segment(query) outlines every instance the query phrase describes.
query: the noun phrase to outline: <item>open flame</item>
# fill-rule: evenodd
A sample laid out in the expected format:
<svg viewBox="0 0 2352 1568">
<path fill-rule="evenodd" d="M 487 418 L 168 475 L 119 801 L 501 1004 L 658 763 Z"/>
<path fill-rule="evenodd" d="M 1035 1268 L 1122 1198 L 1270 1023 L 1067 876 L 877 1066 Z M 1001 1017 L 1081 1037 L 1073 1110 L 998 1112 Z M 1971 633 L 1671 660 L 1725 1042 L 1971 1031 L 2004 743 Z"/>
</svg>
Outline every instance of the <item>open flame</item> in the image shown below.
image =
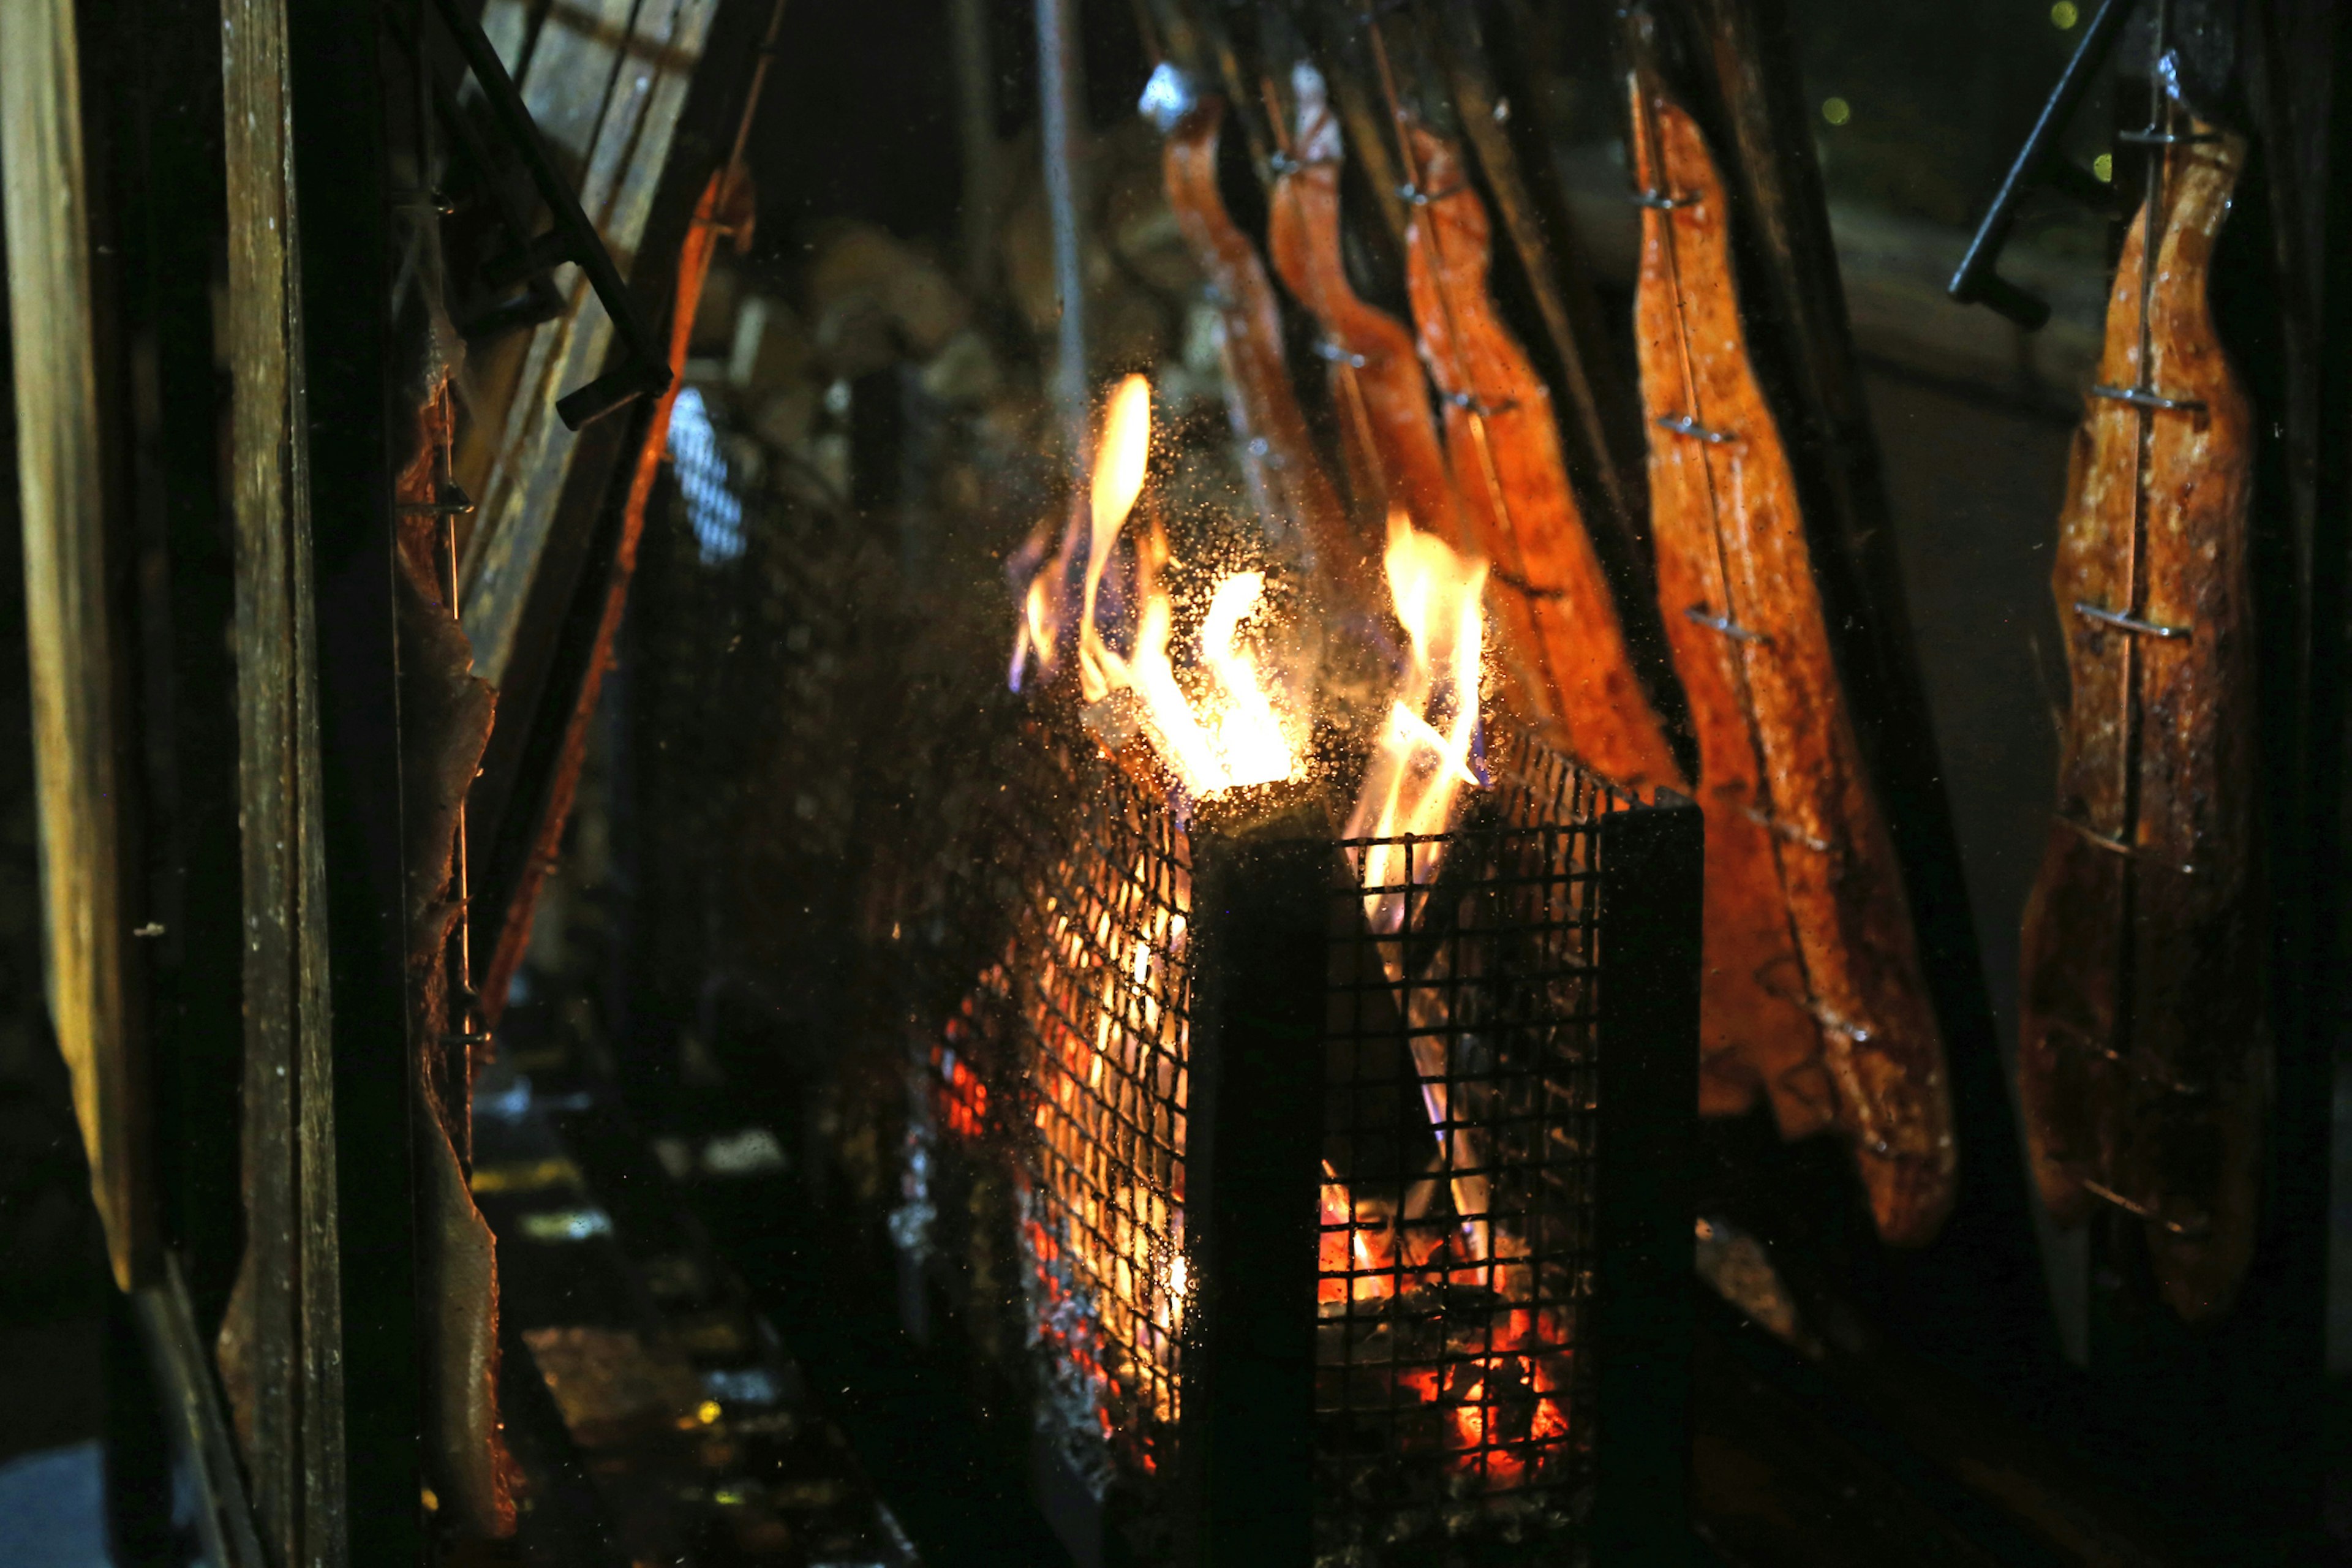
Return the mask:
<svg viewBox="0 0 2352 1568">
<path fill-rule="evenodd" d="M 1294 779 L 1303 770 L 1297 724 L 1286 711 L 1247 643 L 1245 626 L 1265 602 L 1265 578 L 1261 572 L 1231 573 L 1217 583 L 1197 636 L 1195 653 L 1202 690 L 1189 693 L 1170 654 L 1175 612 L 1164 582 L 1171 552 L 1156 520 L 1133 542 L 1135 617 L 1130 649 L 1124 657 L 1107 642 L 1097 620 L 1106 570 L 1144 487 L 1151 431 L 1150 383 L 1135 374 L 1121 381 L 1108 400 L 1090 486 L 1091 526 L 1077 638 L 1077 676 L 1081 698 L 1091 705 L 1123 690 L 1134 694 L 1141 727 L 1186 794 L 1197 800 L 1235 787 Z M 1055 618 L 1050 600 L 1056 570 L 1050 563 L 1029 584 L 1013 658 L 1015 686 L 1031 658 L 1049 663 Z"/>
<path fill-rule="evenodd" d="M 1348 837 L 1384 839 L 1446 832 L 1460 788 L 1480 783 L 1469 765 L 1476 738 L 1483 634 L 1482 596 L 1488 568 L 1483 560 L 1464 558 L 1438 537 L 1413 529 L 1402 510 L 1391 510 L 1384 563 L 1395 612 L 1407 637 L 1408 664 L 1346 830 Z M 1433 845 L 1409 858 L 1403 845 L 1383 844 L 1358 852 L 1367 917 L 1373 932 L 1391 936 L 1406 928 L 1412 888 L 1433 879 L 1439 860 Z"/>
<path fill-rule="evenodd" d="M 1486 562 L 1460 555 L 1441 539 L 1413 529 L 1402 510 L 1391 510 L 1384 565 L 1395 612 L 1406 636 L 1408 660 L 1384 731 L 1368 767 L 1345 833 L 1349 839 L 1390 840 L 1443 834 L 1449 828 L 1462 786 L 1480 784 L 1469 764 L 1478 734 Z M 1484 1263 L 1497 1252 L 1487 1217 L 1492 1202 L 1483 1136 L 1454 1102 L 1449 1058 L 1446 976 L 1408 973 L 1406 944 L 1399 939 L 1379 944 L 1388 979 L 1399 989 L 1425 1105 L 1452 1175 L 1449 1184 L 1468 1257 Z M 1349 849 L 1362 887 L 1367 922 L 1376 936 L 1402 938 L 1439 868 L 1439 844 L 1377 842 Z"/>
<path fill-rule="evenodd" d="M 1477 789 L 1486 564 L 1412 527 L 1402 510 L 1390 513 L 1384 569 L 1407 657 L 1345 829 L 1360 890 L 1364 913 L 1407 1021 L 1410 1047 L 1438 1147 L 1399 1205 L 1357 1197 L 1327 1162 L 1321 1192 L 1320 1308 L 1348 1318 L 1404 1298 L 1425 1302 L 1466 1287 L 1511 1303 L 1499 1318 L 1469 1309 L 1442 1367 L 1400 1370 L 1396 1382 L 1432 1409 L 1427 1440 L 1495 1487 L 1510 1486 L 1568 1426 L 1569 1321 L 1561 1308 L 1538 1305 L 1528 1245 L 1493 1215 L 1486 1105 L 1452 1071 L 1452 976 L 1443 952 L 1413 970 L 1405 940 L 1420 918 L 1465 786 Z M 1013 659 L 1013 685 L 1070 647 L 1080 698 L 1093 705 L 1127 693 L 1139 728 L 1187 797 L 1301 776 L 1304 729 L 1253 648 L 1251 624 L 1266 605 L 1265 574 L 1242 570 L 1218 579 L 1179 669 L 1169 541 L 1156 517 L 1127 529 L 1145 492 L 1151 431 L 1150 383 L 1133 374 L 1108 398 L 1091 479 L 1083 577 L 1073 567 L 1078 528 L 1028 584 Z M 1123 1386 L 1160 1423 L 1176 1416 L 1175 1348 L 1189 1304 L 1181 1169 L 1170 1192 L 1132 1170 L 1055 1192 L 1071 1223 L 1026 1222 L 1042 1325 L 1096 1428 L 1111 1436 L 1111 1391 Z M 1106 1135 L 1106 1089 L 1186 1058 L 1183 1016 L 1158 1004 L 1157 966 L 1181 962 L 1182 896 L 1128 926 L 1103 910 L 1047 905 L 1050 935 L 1029 1022 L 1047 1050 L 1035 1131 L 1072 1171 L 1087 1168 Z M 1110 570 L 1125 540 L 1125 571 Z"/>
</svg>

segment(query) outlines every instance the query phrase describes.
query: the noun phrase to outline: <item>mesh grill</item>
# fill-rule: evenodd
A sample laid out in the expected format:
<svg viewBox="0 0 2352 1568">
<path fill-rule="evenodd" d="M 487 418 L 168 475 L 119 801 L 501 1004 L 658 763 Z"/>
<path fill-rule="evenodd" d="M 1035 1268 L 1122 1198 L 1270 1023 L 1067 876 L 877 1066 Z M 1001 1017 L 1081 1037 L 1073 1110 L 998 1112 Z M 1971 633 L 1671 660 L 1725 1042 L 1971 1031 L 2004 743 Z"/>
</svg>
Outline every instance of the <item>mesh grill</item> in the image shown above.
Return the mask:
<svg viewBox="0 0 2352 1568">
<path fill-rule="evenodd" d="M 1437 838 L 1347 841 L 1349 864 L 1372 876 L 1334 897 L 1324 1122 L 1325 1176 L 1317 1376 L 1318 1554 L 1332 1562 L 1420 1561 L 1433 1541 L 1487 1531 L 1521 1542 L 1571 1530 L 1591 1456 L 1590 1363 L 1576 1353 L 1591 1294 L 1597 1007 L 1594 963 L 1597 819 L 1628 802 L 1537 748 L 1507 743 L 1495 766 L 1498 783 L 1462 829 Z M 1406 910 L 1392 936 L 1375 935 L 1378 901 Z"/>
<path fill-rule="evenodd" d="M 1475 796 L 1463 829 L 1436 838 L 1345 841 L 1333 857 L 1323 1101 L 1324 1220 L 1317 1310 L 1317 1526 L 1319 1559 L 1354 1563 L 1419 1561 L 1435 1537 L 1538 1542 L 1572 1534 L 1591 1469 L 1591 1365 L 1577 1353 L 1591 1290 L 1596 847 L 1599 818 L 1633 803 L 1535 744 L 1504 739 L 1488 759 L 1496 786 Z M 976 1011 L 968 1003 L 950 1033 L 987 1058 L 1019 1196 L 1020 1254 L 1044 1430 L 1099 1495 L 1120 1478 L 1147 1482 L 1171 1456 L 1181 1394 L 1190 862 L 1186 835 L 1168 808 L 1079 743 L 1032 725 L 1004 763 L 1008 787 L 988 897 L 1013 918 Z M 942 1123 L 970 1115 L 970 1091 L 932 1050 L 929 1076 Z M 1375 935 L 1367 894 L 1402 899 L 1407 918 Z M 1379 879 L 1356 882 L 1369 855 Z"/>
<path fill-rule="evenodd" d="M 1112 1464 L 1154 1472 L 1178 1412 L 1190 973 L 1183 959 L 1190 881 L 1187 839 L 1172 816 L 1111 771 L 1038 735 L 1034 749 L 1052 786 L 1031 798 L 1059 804 L 1033 821 L 1024 849 L 1014 967 L 1025 1138 L 1019 1203 L 1033 1329 L 1045 1352 L 1046 1425 L 1079 1473 L 1103 1487 Z"/>
</svg>

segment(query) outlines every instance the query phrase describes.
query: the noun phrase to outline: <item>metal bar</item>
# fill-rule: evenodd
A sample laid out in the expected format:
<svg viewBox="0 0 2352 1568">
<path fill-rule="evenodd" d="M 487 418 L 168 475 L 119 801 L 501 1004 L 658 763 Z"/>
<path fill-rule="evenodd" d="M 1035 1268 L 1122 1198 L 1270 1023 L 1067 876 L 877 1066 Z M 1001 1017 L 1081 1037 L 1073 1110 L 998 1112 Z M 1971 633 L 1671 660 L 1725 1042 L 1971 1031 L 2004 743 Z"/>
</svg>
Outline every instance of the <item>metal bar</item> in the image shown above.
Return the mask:
<svg viewBox="0 0 2352 1568">
<path fill-rule="evenodd" d="M 2030 331 L 2040 329 L 2050 316 L 2048 304 L 1999 276 L 1996 264 L 2008 240 L 2023 195 L 2044 163 L 2103 61 L 2135 0 L 2103 0 L 1982 220 L 1948 288 L 1948 296 L 1961 303 L 1982 303 Z"/>
<path fill-rule="evenodd" d="M 993 275 L 998 220 L 998 188 L 996 113 L 988 12 L 984 0 L 950 0 L 949 10 L 961 166 L 960 202 L 961 261 L 967 296 L 984 298 Z"/>
<path fill-rule="evenodd" d="M 1082 124 L 1081 64 L 1074 0 L 1036 0 L 1039 106 L 1044 177 L 1052 228 L 1055 286 L 1060 310 L 1053 384 L 1055 406 L 1063 430 L 1070 487 L 1069 510 L 1074 531 L 1084 507 L 1090 455 L 1081 219 L 1083 184 L 1078 143 Z"/>
<path fill-rule="evenodd" d="M 283 5 L 288 93 L 285 281 L 289 389 L 281 439 L 288 447 L 284 578 L 261 589 L 284 595 L 290 638 L 274 658 L 292 705 L 277 739 L 284 773 L 257 772 L 248 787 L 292 794 L 284 892 L 301 925 L 286 981 L 297 1019 L 290 1055 L 302 1278 L 303 1446 L 293 1457 L 312 1536 L 291 1563 L 409 1568 L 426 1551 L 416 1499 L 423 1445 L 418 1188 L 413 1166 L 417 1047 L 408 1037 L 404 805 L 395 600 L 393 430 L 415 416 L 393 368 L 387 90 L 378 9 L 362 0 Z M 333 1401 L 322 1420 L 308 1405 L 312 1397 Z"/>
<path fill-rule="evenodd" d="M 257 1529 L 272 1561 L 333 1568 L 344 1563 L 345 1447 L 340 1247 L 335 1226 L 336 1163 L 326 979 L 327 912 L 320 900 L 317 668 L 308 479 L 309 411 L 300 347 L 307 321 L 298 263 L 289 18 L 281 0 L 227 0 L 222 9 L 227 256 L 226 359 L 234 372 L 229 465 L 235 587 L 236 758 L 241 860 L 242 1129 L 246 1243 L 223 1342 L 244 1348 L 249 1376 L 234 1394 Z M 382 409 L 370 408 L 363 427 L 383 430 Z M 390 1169 L 405 1173 L 404 1139 Z M 405 1253 L 404 1224 L 391 1243 Z"/>
<path fill-rule="evenodd" d="M 165 1253 L 159 1284 L 141 1289 L 132 1299 L 133 1313 L 152 1372 L 169 1443 L 192 1496 L 194 1531 L 205 1561 L 221 1568 L 266 1568 L 267 1562 L 256 1533 L 228 1426 L 215 1384 L 212 1360 L 198 1333 L 187 1290 L 175 1258 Z"/>
<path fill-rule="evenodd" d="M 580 266 L 625 344 L 625 363 L 558 399 L 555 408 L 568 428 L 574 430 L 642 395 L 656 395 L 667 389 L 672 378 L 605 247 L 551 159 L 517 89 L 477 21 L 466 13 L 458 0 L 436 0 L 436 8 L 480 86 L 496 119 L 522 161 L 554 222 L 563 258 Z M 555 237 L 545 236 L 530 243 L 536 247 Z"/>
<path fill-rule="evenodd" d="M 1594 1214 L 1594 1344 L 1599 1349 L 1592 1558 L 1596 1564 L 1678 1564 L 1692 1561 L 1689 1405 L 1694 1257 L 1703 825 L 1696 805 L 1662 791 L 1654 805 L 1601 816 L 1597 829 L 1597 1135 L 1604 1190 Z"/>
</svg>

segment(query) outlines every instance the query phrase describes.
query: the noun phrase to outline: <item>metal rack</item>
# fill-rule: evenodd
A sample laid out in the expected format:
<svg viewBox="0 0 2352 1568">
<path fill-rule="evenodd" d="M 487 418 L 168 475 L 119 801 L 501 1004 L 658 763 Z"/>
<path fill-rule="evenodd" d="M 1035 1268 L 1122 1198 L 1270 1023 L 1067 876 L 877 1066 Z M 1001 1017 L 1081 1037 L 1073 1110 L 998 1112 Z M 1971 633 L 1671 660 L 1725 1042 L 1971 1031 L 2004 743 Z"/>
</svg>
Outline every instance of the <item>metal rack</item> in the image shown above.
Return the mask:
<svg viewBox="0 0 2352 1568">
<path fill-rule="evenodd" d="M 1456 832 L 1403 841 L 1338 841 L 1312 792 L 1273 789 L 1177 813 L 1085 742 L 1033 725 L 1005 760 L 1011 802 L 970 891 L 1001 936 L 981 985 L 920 1060 L 928 1103 L 909 1158 L 920 1162 L 925 1215 L 963 1207 L 978 1168 L 1004 1164 L 1015 1193 L 1028 1383 L 1042 1450 L 1065 1479 L 1062 1529 L 1087 1558 L 1108 1533 L 1141 1560 L 1209 1561 L 1243 1544 L 1265 1562 L 1411 1562 L 1439 1539 L 1476 1540 L 1499 1561 L 1668 1560 L 1685 1516 L 1655 1500 L 1686 1485 L 1688 1175 L 1697 975 L 1699 814 L 1680 799 L 1634 800 L 1528 741 L 1501 738 L 1486 758 L 1494 782 Z M 1392 890 L 1408 900 L 1403 930 L 1376 935 L 1364 900 Z M 1393 889 L 1357 871 L 1378 850 Z"/>
</svg>

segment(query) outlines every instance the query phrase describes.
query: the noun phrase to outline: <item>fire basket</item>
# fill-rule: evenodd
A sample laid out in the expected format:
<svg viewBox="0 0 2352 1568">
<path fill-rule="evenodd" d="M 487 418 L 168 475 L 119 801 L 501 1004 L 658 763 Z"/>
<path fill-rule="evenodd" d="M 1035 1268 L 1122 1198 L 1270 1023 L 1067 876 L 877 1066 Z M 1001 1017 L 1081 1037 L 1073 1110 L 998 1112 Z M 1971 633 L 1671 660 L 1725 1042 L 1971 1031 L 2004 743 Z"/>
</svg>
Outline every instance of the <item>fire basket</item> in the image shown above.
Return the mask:
<svg viewBox="0 0 2352 1568">
<path fill-rule="evenodd" d="M 1670 1561 L 1684 1524 L 1689 1192 L 1699 916 L 1700 815 L 1680 798 L 1634 799 L 1527 739 L 1495 736 L 1460 826 L 1444 835 L 1342 839 L 1321 797 L 1290 785 L 1236 791 L 1179 812 L 1078 737 L 1034 725 L 1013 752 L 1003 798 L 1015 803 L 976 889 L 1002 943 L 944 1037 L 929 1040 L 904 1215 L 964 1211 L 985 1227 L 987 1205 L 945 1194 L 1005 1190 L 1047 1507 L 1080 1561 L 1347 1563 Z"/>
</svg>

